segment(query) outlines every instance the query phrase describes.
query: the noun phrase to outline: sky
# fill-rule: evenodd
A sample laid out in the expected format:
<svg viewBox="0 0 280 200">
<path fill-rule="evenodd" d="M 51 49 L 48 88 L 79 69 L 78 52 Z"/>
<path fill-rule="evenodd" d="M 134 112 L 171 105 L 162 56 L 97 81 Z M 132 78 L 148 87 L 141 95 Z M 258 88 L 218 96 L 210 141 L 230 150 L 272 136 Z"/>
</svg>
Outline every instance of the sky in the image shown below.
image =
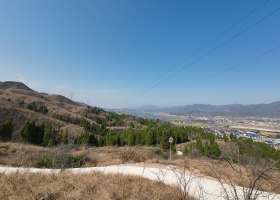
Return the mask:
<svg viewBox="0 0 280 200">
<path fill-rule="evenodd" d="M 207 0 L 63 0 L 0 0 L 0 81 L 21 81 L 36 90 L 53 94 L 61 94 L 76 100 L 92 105 L 110 108 L 133 107 L 145 105 L 172 106 L 198 103 L 213 104 L 225 104 L 240 103 L 244 104 L 259 103 L 266 103 L 280 100 L 279 88 L 280 84 L 280 0 Z"/>
</svg>

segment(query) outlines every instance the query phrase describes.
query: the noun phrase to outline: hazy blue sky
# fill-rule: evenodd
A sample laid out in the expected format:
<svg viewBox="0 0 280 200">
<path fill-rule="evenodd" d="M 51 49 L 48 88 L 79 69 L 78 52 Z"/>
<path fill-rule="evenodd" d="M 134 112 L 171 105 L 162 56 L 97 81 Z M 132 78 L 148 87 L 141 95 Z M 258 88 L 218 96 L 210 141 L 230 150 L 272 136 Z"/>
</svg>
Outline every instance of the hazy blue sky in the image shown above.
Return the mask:
<svg viewBox="0 0 280 200">
<path fill-rule="evenodd" d="M 150 104 L 159 105 L 169 105 L 199 103 L 224 104 L 233 103 L 256 103 L 280 100 L 280 10 L 261 20 L 265 16 L 280 7 L 280 0 L 195 0 L 62 0 L 0 0 L 0 80 L 15 80 L 24 82 L 36 90 L 64 94 L 74 99 L 95 105 L 110 107 L 124 107 Z"/>
</svg>

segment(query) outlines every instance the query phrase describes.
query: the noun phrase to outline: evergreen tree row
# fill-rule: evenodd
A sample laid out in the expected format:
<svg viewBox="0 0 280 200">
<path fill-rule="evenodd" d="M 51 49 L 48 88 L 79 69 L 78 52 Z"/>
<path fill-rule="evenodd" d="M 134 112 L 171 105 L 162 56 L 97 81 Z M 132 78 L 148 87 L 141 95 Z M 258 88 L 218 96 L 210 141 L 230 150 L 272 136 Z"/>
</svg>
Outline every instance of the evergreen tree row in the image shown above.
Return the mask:
<svg viewBox="0 0 280 200">
<path fill-rule="evenodd" d="M 56 145 L 60 140 L 59 136 L 57 133 L 57 132 L 51 125 L 47 124 L 35 124 L 37 123 L 33 121 L 31 122 L 27 122 L 24 126 L 21 132 L 21 139 L 25 142 L 33 144 L 45 146 L 49 146 Z"/>
<path fill-rule="evenodd" d="M 13 126 L 12 121 L 8 121 L 4 123 L 5 124 L 0 125 L 0 139 L 6 141 L 11 140 L 12 138 L 13 128 L 14 130 Z"/>
</svg>

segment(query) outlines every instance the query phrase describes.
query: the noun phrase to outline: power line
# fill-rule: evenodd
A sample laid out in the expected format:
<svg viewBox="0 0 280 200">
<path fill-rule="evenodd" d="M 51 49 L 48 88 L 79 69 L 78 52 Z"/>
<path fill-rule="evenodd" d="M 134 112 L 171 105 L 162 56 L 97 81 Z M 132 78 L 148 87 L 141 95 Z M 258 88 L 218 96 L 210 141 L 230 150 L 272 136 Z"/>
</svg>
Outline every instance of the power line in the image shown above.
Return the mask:
<svg viewBox="0 0 280 200">
<path fill-rule="evenodd" d="M 187 65 L 183 65 L 178 68 L 177 71 L 173 71 L 173 74 L 169 75 L 170 76 L 165 77 L 165 79 L 169 78 L 175 73 L 177 73 L 183 70 L 187 67 L 190 67 L 196 64 L 204 58 L 210 55 L 214 52 L 228 44 L 238 38 L 242 35 L 263 22 L 270 17 L 274 15 L 280 11 L 280 7 L 277 7 L 279 8 L 273 10 L 264 16 L 262 17 L 254 23 L 246 27 L 242 30 L 238 32 L 226 40 L 210 49 L 205 53 L 201 55 L 195 59 Z M 159 80 L 151 87 L 150 87 L 149 91 L 150 91 L 158 86 L 162 81 L 163 80 Z"/>
<path fill-rule="evenodd" d="M 209 43 L 213 43 L 218 42 L 218 41 L 235 27 L 241 24 L 246 20 L 252 16 L 258 11 L 259 11 L 259 7 L 258 7 L 251 9 L 248 13 L 248 14 L 240 18 L 238 21 L 234 22 L 224 30 L 218 34 L 215 38 L 210 41 L 209 42 Z M 200 52 L 207 48 L 204 45 L 200 45 L 196 50 L 195 49 L 191 56 L 195 56 L 199 54 L 199 52 Z M 261 5 L 261 9 L 264 9 L 271 0 L 265 0 L 262 6 Z M 171 69 L 164 73 L 168 74 L 172 72 L 173 71 L 172 67 Z M 184 61 L 179 67 L 187 64 L 187 61 Z"/>
<path fill-rule="evenodd" d="M 241 62 L 237 64 L 235 64 L 231 66 L 229 66 L 211 75 L 213 77 L 232 71 L 238 67 L 242 65 L 250 63 L 252 59 L 248 59 L 244 62 L 246 63 L 242 62 Z M 278 44 L 278 45 L 268 49 L 264 51 L 257 55 L 255 60 L 260 59 L 280 49 L 280 44 Z"/>
<path fill-rule="evenodd" d="M 233 41 L 239 37 L 243 34 L 247 32 L 252 28 L 260 24 L 268 18 L 273 15 L 280 11 L 280 7 L 279 7 L 263 17 L 253 24 L 252 25 L 247 27 L 241 31 L 235 34 L 227 40 L 226 40 L 222 43 L 210 49 L 205 53 L 201 55 L 195 59 L 186 66 L 184 65 L 178 68 L 177 72 L 175 70 L 174 73 L 175 73 L 182 71 L 185 67 L 189 67 L 194 65 L 204 58 L 208 56 L 212 53 L 221 48 L 229 43 Z M 157 84 L 156 83 L 153 87 L 149 88 L 152 89 L 158 86 L 161 82 L 162 81 L 158 81 Z M 166 77 L 167 78 L 171 77 L 171 75 Z"/>
<path fill-rule="evenodd" d="M 238 20 L 237 22 L 233 23 L 223 31 L 219 34 L 212 40 L 209 42 L 213 43 L 217 42 L 234 28 L 239 25 L 241 24 L 256 13 L 260 10 L 264 9 L 271 0 L 266 0 L 261 8 L 261 9 L 258 7 L 251 9 L 248 13 L 248 14 Z M 199 52 L 205 49 L 206 49 L 206 47 L 202 45 L 198 48 L 197 48 L 196 52 Z"/>
</svg>

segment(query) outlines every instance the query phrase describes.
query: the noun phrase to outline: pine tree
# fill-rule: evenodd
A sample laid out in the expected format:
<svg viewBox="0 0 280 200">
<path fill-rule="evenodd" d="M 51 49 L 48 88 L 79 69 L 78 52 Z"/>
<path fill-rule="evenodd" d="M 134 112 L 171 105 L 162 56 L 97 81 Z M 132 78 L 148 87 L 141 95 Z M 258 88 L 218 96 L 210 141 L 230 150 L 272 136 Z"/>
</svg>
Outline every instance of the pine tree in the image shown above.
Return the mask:
<svg viewBox="0 0 280 200">
<path fill-rule="evenodd" d="M 43 146 L 49 146 L 50 138 L 50 134 L 49 130 L 45 130 L 44 132 L 43 141 Z"/>
<path fill-rule="evenodd" d="M 45 125 L 44 130 L 43 142 L 43 146 L 50 146 L 55 144 L 54 131 L 54 130 L 51 125 L 47 124 L 49 125 Z"/>
<path fill-rule="evenodd" d="M 0 139 L 3 140 L 7 141 L 12 139 L 13 127 L 13 125 L 11 121 L 9 121 L 0 126 Z"/>
<path fill-rule="evenodd" d="M 130 146 L 134 146 L 135 144 L 135 134 L 132 132 L 128 132 L 128 145 Z"/>
<path fill-rule="evenodd" d="M 211 143 L 209 150 L 209 157 L 213 158 L 217 158 L 220 157 L 221 153 L 221 152 L 217 143 L 216 142 L 212 144 Z"/>
<path fill-rule="evenodd" d="M 34 144 L 41 145 L 43 144 L 44 130 L 44 125 L 38 125 L 38 127 L 34 121 L 32 122 L 27 122 L 24 126 L 21 132 L 21 136 L 24 141 Z"/>
<path fill-rule="evenodd" d="M 98 140 L 96 136 L 92 133 L 90 133 L 89 136 L 88 140 L 88 144 L 94 146 L 98 146 Z"/>
<path fill-rule="evenodd" d="M 160 148 L 163 150 L 168 150 L 169 148 L 169 142 L 168 141 L 169 137 L 167 135 L 163 135 L 161 138 L 160 143 Z"/>
</svg>

